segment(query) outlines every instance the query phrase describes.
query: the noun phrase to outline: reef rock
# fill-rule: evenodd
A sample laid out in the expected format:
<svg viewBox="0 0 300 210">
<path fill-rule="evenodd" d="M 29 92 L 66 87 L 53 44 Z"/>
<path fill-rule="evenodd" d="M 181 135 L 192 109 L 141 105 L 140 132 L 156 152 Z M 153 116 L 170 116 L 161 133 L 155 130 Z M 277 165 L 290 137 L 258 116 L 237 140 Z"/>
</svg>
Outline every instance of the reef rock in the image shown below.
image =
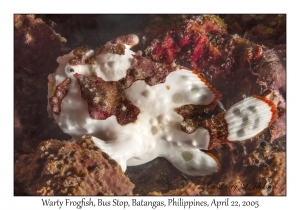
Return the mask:
<svg viewBox="0 0 300 210">
<path fill-rule="evenodd" d="M 227 24 L 229 33 L 236 33 L 244 38 L 261 45 L 264 45 L 272 48 L 273 46 L 282 44 L 286 44 L 286 14 L 249 14 L 247 15 L 224 15 L 224 20 Z"/>
<path fill-rule="evenodd" d="M 43 107 L 47 106 L 47 102 L 44 100 L 44 96 L 47 92 L 47 76 L 56 66 L 54 60 L 62 53 L 66 50 L 65 45 L 66 39 L 61 36 L 57 33 L 41 19 L 37 18 L 33 15 L 14 15 L 14 123 L 14 134 L 15 142 L 14 146 L 16 151 L 28 153 L 39 144 L 41 139 L 57 138 L 68 139 L 68 135 L 64 134 L 47 116 L 47 112 L 45 112 Z"/>
<path fill-rule="evenodd" d="M 88 136 L 79 141 L 70 141 L 48 140 L 40 143 L 35 154 L 28 154 L 22 155 L 15 161 L 15 186 L 23 186 L 17 191 L 30 195 L 118 195 L 125 195 L 131 193 L 134 186 L 123 173 L 119 165 L 105 153 L 98 148 Z"/>
</svg>

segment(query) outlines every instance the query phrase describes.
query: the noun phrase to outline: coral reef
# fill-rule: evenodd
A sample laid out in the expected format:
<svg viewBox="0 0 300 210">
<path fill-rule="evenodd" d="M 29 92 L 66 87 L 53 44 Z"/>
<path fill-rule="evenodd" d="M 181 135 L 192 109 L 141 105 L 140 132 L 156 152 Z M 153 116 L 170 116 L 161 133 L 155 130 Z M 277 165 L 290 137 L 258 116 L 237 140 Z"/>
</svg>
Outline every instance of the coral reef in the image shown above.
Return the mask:
<svg viewBox="0 0 300 210">
<path fill-rule="evenodd" d="M 224 15 L 224 20 L 228 27 L 228 32 L 232 34 L 236 33 L 244 38 L 261 45 L 264 45 L 270 47 L 281 44 L 286 44 L 286 14 L 277 14 L 265 15 L 267 14 L 254 15 L 248 14 L 250 15 Z"/>
<path fill-rule="evenodd" d="M 201 178 L 193 180 L 193 183 L 200 184 L 205 187 L 204 193 L 205 192 L 210 195 L 286 195 L 286 178 L 285 153 L 274 149 L 273 145 L 261 139 L 257 141 L 258 146 L 254 150 L 249 148 L 254 144 L 251 142 L 247 142 L 243 145 L 239 145 L 231 144 L 229 151 L 232 151 L 233 155 L 229 157 L 225 157 L 224 151 L 229 149 L 227 148 L 216 148 L 219 158 L 225 160 L 220 162 L 231 161 L 232 162 L 224 166 L 224 173 L 219 177 L 214 176 Z M 240 154 L 240 160 L 238 160 L 236 155 Z M 234 167 L 234 170 L 231 168 Z"/>
<path fill-rule="evenodd" d="M 41 139 L 58 138 L 66 139 L 70 137 L 63 133 L 58 126 L 54 125 L 42 107 L 47 106 L 44 96 L 47 91 L 47 75 L 52 72 L 56 65 L 54 61 L 60 54 L 65 52 L 66 48 L 64 47 L 66 40 L 58 34 L 50 27 L 41 20 L 32 15 L 15 15 L 14 18 L 14 100 L 14 137 L 15 142 L 14 146 L 16 151 L 23 152 L 31 152 L 38 144 Z"/>
<path fill-rule="evenodd" d="M 271 137 L 271 141 L 272 141 L 285 135 L 286 131 L 286 45 L 278 45 L 271 49 L 267 49 L 264 53 L 264 57 L 260 63 L 253 69 L 253 74 L 258 76 L 257 83 L 260 84 L 263 89 L 270 89 L 273 91 L 265 91 L 264 94 L 267 98 L 273 101 L 276 105 L 278 112 L 278 116 L 274 123 L 270 128 Z"/>
<path fill-rule="evenodd" d="M 15 163 L 15 181 L 17 186 L 22 183 L 25 193 L 29 195 L 117 195 L 125 195 L 131 193 L 134 186 L 130 181 L 123 173 L 119 165 L 105 153 L 98 148 L 88 136 L 79 141 L 70 141 L 48 140 L 40 143 L 35 154 L 27 154 L 19 156 Z"/>
<path fill-rule="evenodd" d="M 158 27 L 153 31 L 160 31 L 161 35 L 150 42 L 153 32 L 148 35 L 144 35 L 146 40 L 148 40 L 149 46 L 145 48 L 145 52 L 148 57 L 156 61 L 168 63 L 174 62 L 180 65 L 184 65 L 201 73 L 202 76 L 218 90 L 222 90 L 222 102 L 225 108 L 229 107 L 240 100 L 245 96 L 254 95 L 267 95 L 270 89 L 275 92 L 280 100 L 276 99 L 276 103 L 280 108 L 279 117 L 270 128 L 272 135 L 272 139 L 278 138 L 285 134 L 285 120 L 286 70 L 286 57 L 285 45 L 275 46 L 272 50 L 251 42 L 237 35 L 231 35 L 226 32 L 227 28 L 223 21 L 215 16 L 206 16 L 197 16 L 182 23 L 175 28 L 164 25 L 164 33 L 162 33 L 162 29 Z M 265 19 L 257 17 L 258 19 L 267 21 L 269 19 Z M 212 27 L 207 27 L 208 22 Z"/>
</svg>

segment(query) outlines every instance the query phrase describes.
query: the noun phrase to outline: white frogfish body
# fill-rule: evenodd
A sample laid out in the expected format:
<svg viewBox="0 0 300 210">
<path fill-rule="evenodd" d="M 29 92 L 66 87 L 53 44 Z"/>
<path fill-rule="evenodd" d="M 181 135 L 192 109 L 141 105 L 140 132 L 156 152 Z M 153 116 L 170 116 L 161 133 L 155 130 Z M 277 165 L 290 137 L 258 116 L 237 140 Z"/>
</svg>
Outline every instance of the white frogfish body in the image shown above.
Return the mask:
<svg viewBox="0 0 300 210">
<path fill-rule="evenodd" d="M 151 79 L 142 79 L 145 73 L 152 74 L 145 70 L 141 70 L 137 67 L 132 70 L 135 74 L 136 79 L 131 79 L 128 69 L 133 68 L 135 60 L 135 52 L 131 51 L 126 39 L 121 39 L 114 42 L 108 42 L 100 52 L 89 50 L 83 52 L 73 51 L 68 54 L 57 59 L 59 65 L 55 73 L 49 75 L 48 94 L 48 107 L 49 115 L 53 117 L 63 131 L 75 138 L 79 138 L 84 135 L 91 135 L 95 144 L 117 161 L 125 172 L 127 165 L 131 166 L 143 164 L 152 160 L 157 157 L 163 157 L 167 159 L 178 169 L 184 173 L 194 176 L 199 176 L 211 174 L 220 170 L 220 166 L 216 158 L 200 150 L 208 150 L 210 144 L 212 131 L 204 126 L 199 126 L 191 132 L 186 132 L 181 129 L 186 115 L 179 114 L 176 110 L 187 105 L 210 107 L 218 101 L 218 93 L 207 82 L 194 72 L 177 67 L 171 70 L 165 78 L 153 85 Z M 258 97 L 250 97 L 232 106 L 221 119 L 228 124 L 228 141 L 240 140 L 246 140 L 260 133 L 274 118 L 275 112 L 273 106 Z M 137 43 L 137 37 L 131 36 L 131 42 Z M 119 93 L 115 97 L 111 97 L 114 93 Z M 89 58 L 94 58 L 90 63 Z"/>
</svg>

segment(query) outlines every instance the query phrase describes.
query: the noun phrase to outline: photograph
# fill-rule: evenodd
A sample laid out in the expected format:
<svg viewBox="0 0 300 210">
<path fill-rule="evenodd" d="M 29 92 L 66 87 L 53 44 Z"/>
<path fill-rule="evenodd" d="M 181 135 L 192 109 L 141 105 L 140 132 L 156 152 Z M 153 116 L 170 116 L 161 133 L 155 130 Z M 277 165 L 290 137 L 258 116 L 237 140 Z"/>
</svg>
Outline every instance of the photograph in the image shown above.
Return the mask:
<svg viewBox="0 0 300 210">
<path fill-rule="evenodd" d="M 101 206 L 171 206 L 186 206 L 180 196 L 276 196 L 285 197 L 287 193 L 286 158 L 286 33 L 287 17 L 286 13 L 229 14 L 90 14 L 25 14 L 13 13 L 13 92 L 13 140 L 13 197 L 35 196 L 132 196 L 129 203 L 113 198 L 109 201 L 99 198 L 96 205 Z M 236 203 L 220 197 L 222 204 L 258 207 L 259 203 L 252 200 Z M 167 201 L 140 200 L 137 196 L 169 196 Z M 193 206 L 216 206 L 220 204 L 192 198 Z M 80 202 L 86 206 L 94 202 L 89 198 L 79 197 Z M 39 205 L 46 206 L 55 201 L 43 198 Z M 74 201 L 63 198 L 64 206 Z"/>
</svg>

